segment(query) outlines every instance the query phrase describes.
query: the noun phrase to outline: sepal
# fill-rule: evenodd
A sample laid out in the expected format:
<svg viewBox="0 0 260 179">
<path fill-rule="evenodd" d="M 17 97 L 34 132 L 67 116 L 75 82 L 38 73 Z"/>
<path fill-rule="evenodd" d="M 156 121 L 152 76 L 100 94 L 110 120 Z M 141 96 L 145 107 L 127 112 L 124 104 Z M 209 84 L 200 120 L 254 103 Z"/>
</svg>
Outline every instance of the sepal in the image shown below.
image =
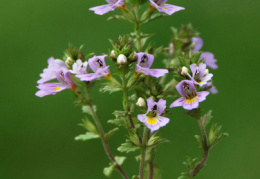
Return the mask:
<svg viewBox="0 0 260 179">
<path fill-rule="evenodd" d="M 82 134 L 80 135 L 75 137 L 75 140 L 79 140 L 84 141 L 92 139 L 100 138 L 100 135 L 96 134 L 98 133 L 88 132 L 84 133 L 86 134 Z"/>
</svg>

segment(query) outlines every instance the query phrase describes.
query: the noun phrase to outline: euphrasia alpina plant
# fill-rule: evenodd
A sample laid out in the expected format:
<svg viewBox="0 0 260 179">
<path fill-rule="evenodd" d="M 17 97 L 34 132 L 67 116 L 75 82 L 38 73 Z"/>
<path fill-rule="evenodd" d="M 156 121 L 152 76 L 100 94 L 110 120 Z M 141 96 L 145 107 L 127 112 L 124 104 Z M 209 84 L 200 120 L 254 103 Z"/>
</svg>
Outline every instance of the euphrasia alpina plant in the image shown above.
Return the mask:
<svg viewBox="0 0 260 179">
<path fill-rule="evenodd" d="M 203 114 L 198 104 L 206 100 L 207 96 L 218 92 L 213 83 L 211 69 L 218 68 L 213 53 L 200 51 L 203 45 L 203 40 L 199 37 L 199 33 L 190 25 L 184 25 L 179 29 L 171 28 L 173 34 L 167 47 L 160 47 L 156 48 L 152 45 L 147 44 L 151 35 L 141 31 L 141 26 L 154 20 L 175 13 L 185 8 L 165 3 L 168 0 L 107 0 L 108 4 L 90 8 L 95 14 L 102 15 L 111 11 L 118 10 L 118 14 L 108 18 L 108 20 L 121 20 L 131 22 L 134 26 L 134 31 L 128 34 L 119 36 L 117 40 L 110 40 L 112 46 L 109 54 L 93 54 L 83 55 L 81 48 L 77 49 L 71 46 L 66 50 L 63 60 L 52 58 L 48 58 L 48 67 L 40 74 L 41 78 L 38 82 L 36 96 L 41 97 L 48 95 L 53 95 L 66 89 L 70 89 L 75 94 L 76 104 L 82 107 L 82 111 L 86 116 L 82 124 L 86 130 L 85 134 L 79 135 L 74 139 L 84 141 L 97 138 L 101 139 L 106 153 L 111 162 L 103 171 L 106 176 L 111 176 L 113 171 L 117 169 L 123 178 L 129 178 L 121 165 L 126 161 L 126 156 L 116 156 L 110 151 L 109 140 L 120 128 L 127 130 L 129 135 L 124 143 L 117 147 L 118 152 L 124 153 L 135 152 L 141 153 L 136 158 L 140 164 L 139 174 L 131 177 L 135 179 L 158 179 L 162 177 L 157 166 L 154 162 L 157 145 L 168 141 L 161 138 L 159 130 L 166 125 L 172 125 L 170 121 L 172 117 L 170 108 L 183 107 L 189 115 L 198 121 L 201 134 L 195 136 L 198 141 L 203 152 L 202 160 L 188 158 L 184 163 L 188 168 L 187 172 L 182 173 L 179 179 L 192 178 L 205 166 L 210 151 L 227 133 L 220 133 L 221 127 L 214 123 L 208 132 L 206 128 L 211 118 L 211 111 Z M 115 119 L 101 122 L 98 117 L 98 107 L 93 104 L 90 92 L 94 85 L 100 85 L 100 92 L 109 93 L 123 92 L 122 103 L 123 110 L 114 110 Z M 165 69 L 157 69 L 153 63 L 159 54 L 164 56 Z M 102 126 L 107 122 L 118 126 L 105 134 Z M 109 60 L 111 64 L 115 69 L 107 65 Z"/>
</svg>

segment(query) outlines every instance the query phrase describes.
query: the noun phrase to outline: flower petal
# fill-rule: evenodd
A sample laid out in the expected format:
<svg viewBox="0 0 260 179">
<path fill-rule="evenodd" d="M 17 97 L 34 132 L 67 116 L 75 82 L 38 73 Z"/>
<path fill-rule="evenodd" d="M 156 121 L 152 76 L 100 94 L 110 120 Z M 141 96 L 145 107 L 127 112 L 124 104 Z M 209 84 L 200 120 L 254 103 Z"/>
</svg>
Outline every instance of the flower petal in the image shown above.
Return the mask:
<svg viewBox="0 0 260 179">
<path fill-rule="evenodd" d="M 89 10 L 94 11 L 95 14 L 102 15 L 111 11 L 114 11 L 115 7 L 114 7 L 109 4 L 105 5 L 103 5 L 90 8 Z"/>
<path fill-rule="evenodd" d="M 157 103 L 158 115 L 161 115 L 164 111 L 166 107 L 166 100 L 160 99 Z"/>
<path fill-rule="evenodd" d="M 201 102 L 205 100 L 207 95 L 209 95 L 210 92 L 206 91 L 200 91 L 202 92 L 198 92 L 197 97 L 198 102 Z"/>
<path fill-rule="evenodd" d="M 205 62 L 207 66 L 208 66 L 213 69 L 217 69 L 218 67 L 217 63 L 216 65 L 217 60 L 215 59 L 213 54 L 209 52 L 203 52 L 200 57 L 200 59 L 204 59 Z"/>
<path fill-rule="evenodd" d="M 137 115 L 137 117 L 139 121 L 144 123 L 146 120 L 146 115 L 144 114 L 141 114 Z"/>
<path fill-rule="evenodd" d="M 192 40 L 195 45 L 195 48 L 194 46 L 193 51 L 194 53 L 198 51 L 202 48 L 203 44 L 203 42 L 202 38 L 198 37 L 193 37 Z"/>
<path fill-rule="evenodd" d="M 182 97 L 178 99 L 173 102 L 170 106 L 170 108 L 181 106 L 183 106 L 185 102 L 185 98 L 183 97 Z"/>
</svg>

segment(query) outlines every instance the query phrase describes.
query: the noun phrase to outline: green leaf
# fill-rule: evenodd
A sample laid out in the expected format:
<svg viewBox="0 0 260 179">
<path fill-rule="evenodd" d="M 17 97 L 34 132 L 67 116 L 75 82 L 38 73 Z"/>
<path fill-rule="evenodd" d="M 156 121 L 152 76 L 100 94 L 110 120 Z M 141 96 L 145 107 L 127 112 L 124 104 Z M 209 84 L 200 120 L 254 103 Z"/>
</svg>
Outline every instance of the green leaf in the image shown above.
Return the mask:
<svg viewBox="0 0 260 179">
<path fill-rule="evenodd" d="M 222 126 L 220 126 L 217 124 L 213 124 L 209 132 L 209 141 L 210 147 L 212 147 L 216 145 L 219 141 L 225 137 L 229 136 L 228 135 L 228 133 L 221 133 L 221 130 Z"/>
<path fill-rule="evenodd" d="M 83 119 L 82 118 L 83 124 L 81 124 L 84 128 L 90 132 L 98 134 L 96 133 L 98 133 L 94 124 L 87 118 Z"/>
<path fill-rule="evenodd" d="M 84 141 L 97 138 L 99 138 L 101 137 L 97 134 L 90 132 L 86 132 L 86 134 L 82 134 L 76 137 L 75 136 L 75 140 L 80 140 Z"/>
<path fill-rule="evenodd" d="M 116 165 L 117 164 L 110 164 L 110 166 L 109 167 L 105 167 L 103 171 L 104 175 L 108 177 L 111 177 L 113 171 Z"/>
<path fill-rule="evenodd" d="M 91 108 L 90 106 L 83 106 L 82 108 L 82 112 L 87 114 L 92 115 Z M 93 106 L 94 113 L 95 112 L 97 111 L 97 107 L 95 106 Z"/>
<path fill-rule="evenodd" d="M 121 152 L 127 152 L 125 153 L 133 152 L 141 148 L 138 147 L 140 146 L 137 146 L 133 145 L 133 144 L 130 140 L 126 140 L 126 142 L 122 144 L 121 145 L 117 150 Z"/>
<path fill-rule="evenodd" d="M 157 135 L 155 134 L 153 135 L 152 135 L 148 141 L 147 145 L 150 147 L 153 147 L 159 144 L 166 143 L 170 142 L 169 141 L 169 140 L 164 139 L 159 136 L 155 136 Z"/>
<path fill-rule="evenodd" d="M 131 178 L 134 179 L 140 179 L 140 177 L 136 175 L 135 175 Z"/>
<path fill-rule="evenodd" d="M 114 119 L 108 120 L 108 123 L 110 123 L 120 127 L 121 126 L 125 127 L 126 129 L 127 127 L 127 125 L 126 120 L 117 118 L 118 119 Z"/>
<path fill-rule="evenodd" d="M 115 128 L 111 130 L 106 134 L 105 135 L 105 140 L 108 141 L 108 140 L 113 134 L 119 130 L 119 128 Z"/>
<path fill-rule="evenodd" d="M 213 116 L 210 114 L 212 114 L 212 110 L 208 111 L 205 115 L 201 117 L 202 123 L 204 127 L 205 129 L 208 123 L 209 123 Z"/>
<path fill-rule="evenodd" d="M 135 129 L 131 129 L 129 133 L 129 137 L 130 141 L 134 143 L 136 146 L 140 146 L 141 145 L 139 137 L 137 134 Z"/>
<path fill-rule="evenodd" d="M 117 164 L 121 166 L 124 162 L 126 159 L 126 157 L 124 156 L 115 156 L 115 160 L 117 163 Z"/>
</svg>

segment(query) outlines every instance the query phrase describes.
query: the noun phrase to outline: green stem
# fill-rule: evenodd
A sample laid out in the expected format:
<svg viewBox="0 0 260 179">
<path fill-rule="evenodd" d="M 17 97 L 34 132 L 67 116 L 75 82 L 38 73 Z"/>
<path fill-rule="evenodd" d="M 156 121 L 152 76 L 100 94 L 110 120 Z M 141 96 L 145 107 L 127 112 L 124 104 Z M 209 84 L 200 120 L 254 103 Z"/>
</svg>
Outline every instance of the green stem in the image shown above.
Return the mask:
<svg viewBox="0 0 260 179">
<path fill-rule="evenodd" d="M 135 127 L 132 117 L 130 109 L 128 92 L 127 84 L 125 75 L 124 74 L 122 78 L 123 84 L 123 90 L 124 94 L 123 101 L 123 105 L 128 117 L 129 122 L 131 126 L 131 128 L 135 128 Z"/>
<path fill-rule="evenodd" d="M 145 160 L 146 148 L 147 140 L 147 136 L 149 132 L 149 130 L 145 127 L 144 126 L 143 135 L 142 141 L 141 154 L 141 158 L 139 172 L 139 178 L 142 179 L 143 179 L 144 170 Z"/>
<path fill-rule="evenodd" d="M 110 149 L 106 140 L 105 139 L 105 134 L 101 124 L 95 111 L 93 107 L 93 105 L 91 101 L 90 96 L 88 89 L 86 90 L 87 102 L 88 100 L 90 104 L 89 107 L 90 105 L 91 114 L 93 118 L 95 123 L 98 128 L 102 143 L 104 147 L 106 153 L 109 158 L 112 162 L 116 164 L 116 168 L 121 174 L 124 179 L 128 179 L 128 177 L 122 168 L 116 161 Z"/>
<path fill-rule="evenodd" d="M 190 172 L 190 177 L 192 178 L 203 168 L 206 163 L 208 159 L 210 146 L 209 147 L 207 136 L 204 125 L 203 126 L 202 118 L 198 119 L 199 126 L 203 137 L 202 145 L 203 143 L 203 151 L 204 153 L 202 161 L 191 171 Z"/>
<path fill-rule="evenodd" d="M 138 5 L 137 4 L 134 8 L 135 16 L 135 31 L 137 43 L 137 49 L 139 53 L 140 51 L 141 53 L 142 49 L 140 34 L 141 30 L 140 28 L 141 26 L 140 21 L 140 17 L 139 10 L 140 10 Z"/>
</svg>

